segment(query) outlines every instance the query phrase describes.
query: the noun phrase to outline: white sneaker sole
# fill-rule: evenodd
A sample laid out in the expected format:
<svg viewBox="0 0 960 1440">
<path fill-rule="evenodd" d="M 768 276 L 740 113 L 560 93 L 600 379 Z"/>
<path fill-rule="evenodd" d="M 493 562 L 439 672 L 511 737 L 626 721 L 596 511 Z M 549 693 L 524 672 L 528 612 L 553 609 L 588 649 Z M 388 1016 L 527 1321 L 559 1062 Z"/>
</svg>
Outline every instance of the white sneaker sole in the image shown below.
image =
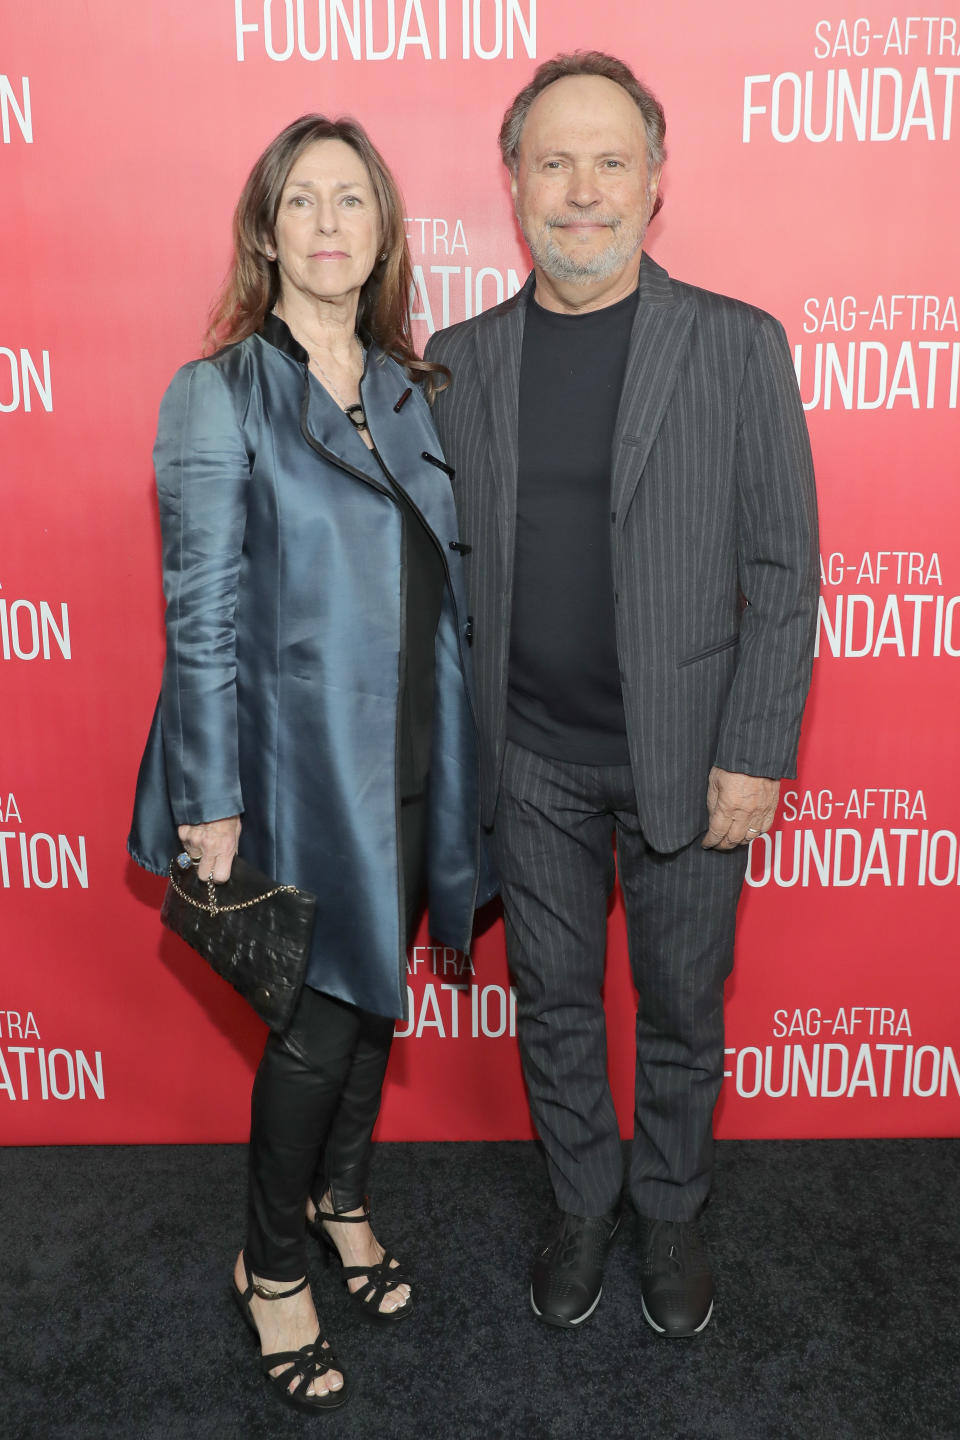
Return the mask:
<svg viewBox="0 0 960 1440">
<path fill-rule="evenodd" d="M 601 1286 L 593 1303 L 584 1313 L 575 1319 L 568 1321 L 551 1317 L 542 1313 L 536 1306 L 533 1296 L 533 1288 L 531 1284 L 530 1291 L 530 1299 L 531 1307 L 535 1315 L 545 1323 L 561 1328 L 570 1328 L 578 1326 L 587 1320 L 594 1312 L 600 1300 L 603 1287 Z"/>
<path fill-rule="evenodd" d="M 711 1318 L 715 1301 L 711 1301 L 710 1306 L 704 1319 L 694 1330 L 676 1333 L 672 1333 L 657 1324 L 651 1316 L 646 1306 L 641 1292 L 641 1301 L 644 1318 L 654 1331 L 669 1338 L 687 1338 L 700 1333 L 705 1329 Z"/>
</svg>

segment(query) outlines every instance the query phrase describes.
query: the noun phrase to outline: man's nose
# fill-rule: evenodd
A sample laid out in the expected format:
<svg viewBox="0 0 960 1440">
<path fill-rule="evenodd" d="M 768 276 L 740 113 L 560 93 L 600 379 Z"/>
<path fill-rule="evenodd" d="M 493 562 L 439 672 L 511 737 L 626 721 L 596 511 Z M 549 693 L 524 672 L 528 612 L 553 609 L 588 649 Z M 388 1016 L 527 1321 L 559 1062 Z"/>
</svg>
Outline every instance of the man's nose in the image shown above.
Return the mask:
<svg viewBox="0 0 960 1440">
<path fill-rule="evenodd" d="M 596 175 L 592 167 L 574 167 L 571 173 L 567 191 L 567 202 L 578 208 L 587 208 L 599 203 L 601 197 Z"/>
</svg>

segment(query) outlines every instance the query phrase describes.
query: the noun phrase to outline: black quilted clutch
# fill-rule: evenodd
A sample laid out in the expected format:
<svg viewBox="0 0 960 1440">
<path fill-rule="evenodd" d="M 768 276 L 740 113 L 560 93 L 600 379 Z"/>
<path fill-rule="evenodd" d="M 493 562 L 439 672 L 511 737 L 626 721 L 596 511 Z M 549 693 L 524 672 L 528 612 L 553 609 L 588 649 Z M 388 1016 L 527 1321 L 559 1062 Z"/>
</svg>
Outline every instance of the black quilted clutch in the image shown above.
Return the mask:
<svg viewBox="0 0 960 1440">
<path fill-rule="evenodd" d="M 314 897 L 292 886 L 278 884 L 238 857 L 234 858 L 229 880 L 224 885 L 200 880 L 195 867 L 184 853 L 170 862 L 170 879 L 161 910 L 161 922 L 201 954 L 218 974 L 236 988 L 273 1030 L 282 1031 L 289 1024 L 303 985 L 308 962 L 316 904 Z"/>
</svg>

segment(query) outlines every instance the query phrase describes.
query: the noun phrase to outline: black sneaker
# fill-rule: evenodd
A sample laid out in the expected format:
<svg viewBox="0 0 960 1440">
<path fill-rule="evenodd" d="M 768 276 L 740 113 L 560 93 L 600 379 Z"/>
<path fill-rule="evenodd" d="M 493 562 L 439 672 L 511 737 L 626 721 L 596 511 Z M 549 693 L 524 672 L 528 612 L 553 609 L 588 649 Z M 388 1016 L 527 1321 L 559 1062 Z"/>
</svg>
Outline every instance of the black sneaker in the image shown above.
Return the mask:
<svg viewBox="0 0 960 1440">
<path fill-rule="evenodd" d="M 682 1222 L 641 1219 L 641 1300 L 645 1319 L 657 1333 L 671 1337 L 687 1337 L 701 1332 L 710 1320 L 714 1303 L 714 1283 L 708 1255 L 697 1221 Z"/>
<path fill-rule="evenodd" d="M 598 1304 L 602 1291 L 603 1271 L 610 1246 L 619 1224 L 617 1213 L 594 1217 L 580 1217 L 562 1211 L 555 1237 L 537 1256 L 533 1266 L 530 1298 L 534 1314 L 545 1323 L 562 1327 L 578 1326 L 590 1317 Z"/>
</svg>

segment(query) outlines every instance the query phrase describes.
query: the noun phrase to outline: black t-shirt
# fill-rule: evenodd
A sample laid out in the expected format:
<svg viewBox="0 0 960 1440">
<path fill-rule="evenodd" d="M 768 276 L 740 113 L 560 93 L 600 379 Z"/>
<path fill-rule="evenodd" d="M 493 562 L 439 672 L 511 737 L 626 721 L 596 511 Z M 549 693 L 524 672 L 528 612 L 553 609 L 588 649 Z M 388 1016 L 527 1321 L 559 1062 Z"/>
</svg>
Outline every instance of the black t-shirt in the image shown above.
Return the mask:
<svg viewBox="0 0 960 1440">
<path fill-rule="evenodd" d="M 531 299 L 527 307 L 522 349 L 519 400 L 519 468 L 508 696 L 507 736 L 516 743 L 546 757 L 590 764 L 629 763 L 616 641 L 611 554 L 610 478 L 612 442 L 637 298 L 636 291 L 616 304 L 578 316 L 547 311 Z"/>
</svg>

